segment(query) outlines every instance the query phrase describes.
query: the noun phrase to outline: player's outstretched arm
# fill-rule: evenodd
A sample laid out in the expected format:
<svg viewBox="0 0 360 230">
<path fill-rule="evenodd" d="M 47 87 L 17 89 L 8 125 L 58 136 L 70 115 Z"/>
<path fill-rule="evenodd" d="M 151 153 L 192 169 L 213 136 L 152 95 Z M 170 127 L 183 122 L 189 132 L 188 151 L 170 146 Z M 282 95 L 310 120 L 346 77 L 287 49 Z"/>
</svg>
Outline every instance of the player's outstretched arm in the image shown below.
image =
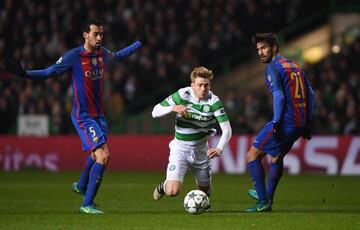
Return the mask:
<svg viewBox="0 0 360 230">
<path fill-rule="evenodd" d="M 52 66 L 48 68 L 43 70 L 39 70 L 25 71 L 19 62 L 19 61 L 11 59 L 6 59 L 2 61 L 2 67 L 5 71 L 22 78 L 27 78 L 35 80 L 40 80 L 49 78 L 55 76 L 56 74 Z"/>
<path fill-rule="evenodd" d="M 45 69 L 39 70 L 26 70 L 22 67 L 18 61 L 11 59 L 5 59 L 0 62 L 1 68 L 10 73 L 15 75 L 15 76 L 32 79 L 35 80 L 44 80 L 52 77 L 59 76 L 63 75 L 65 72 L 71 68 L 73 63 L 74 57 L 74 52 L 71 50 L 67 52 L 61 57 L 59 59 L 55 64 Z"/>
<path fill-rule="evenodd" d="M 57 74 L 54 66 L 51 66 L 46 69 L 40 70 L 30 70 L 26 71 L 26 78 L 29 78 L 35 80 L 44 80 L 53 77 L 57 76 Z"/>
<path fill-rule="evenodd" d="M 19 61 L 12 59 L 3 59 L 5 60 L 1 60 L 0 65 L 1 65 L 1 69 L 16 76 L 25 78 L 26 76 L 26 72 L 23 68 L 19 62 Z"/>
<path fill-rule="evenodd" d="M 276 90 L 274 91 L 273 92 L 273 107 L 274 113 L 273 128 L 273 132 L 274 138 L 277 142 L 281 142 L 282 138 L 283 138 L 281 128 L 281 120 L 284 108 L 284 104 L 285 98 L 282 90 Z"/>
<path fill-rule="evenodd" d="M 221 154 L 224 148 L 228 143 L 231 138 L 232 134 L 232 129 L 229 121 L 227 121 L 219 123 L 222 131 L 222 135 L 221 135 L 220 139 L 216 148 L 212 148 L 208 150 L 207 155 L 210 158 L 219 157 Z"/>
<path fill-rule="evenodd" d="M 129 46 L 115 53 L 115 58 L 118 60 L 122 60 L 124 58 L 129 56 L 139 49 L 142 45 L 143 44 L 139 41 L 137 41 L 135 42 Z"/>
<path fill-rule="evenodd" d="M 174 106 L 164 106 L 160 104 L 162 103 L 157 104 L 153 109 L 152 114 L 153 119 L 154 118 L 156 118 L 164 116 L 172 112 L 172 107 Z"/>
</svg>

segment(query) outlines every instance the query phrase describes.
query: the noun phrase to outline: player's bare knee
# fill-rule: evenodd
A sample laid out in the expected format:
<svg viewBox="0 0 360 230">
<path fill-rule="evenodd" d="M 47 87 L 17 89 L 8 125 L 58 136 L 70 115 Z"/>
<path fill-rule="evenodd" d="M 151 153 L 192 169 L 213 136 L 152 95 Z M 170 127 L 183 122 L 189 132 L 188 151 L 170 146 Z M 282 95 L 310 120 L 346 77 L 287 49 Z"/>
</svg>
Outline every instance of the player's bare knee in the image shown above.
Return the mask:
<svg viewBox="0 0 360 230">
<path fill-rule="evenodd" d="M 277 164 L 282 163 L 285 155 L 284 154 L 274 157 L 271 158 L 271 162 L 274 164 Z"/>
<path fill-rule="evenodd" d="M 255 160 L 259 160 L 263 158 L 265 154 L 260 150 L 254 147 L 251 147 L 249 151 L 248 151 L 246 156 L 247 162 L 250 162 Z"/>
<path fill-rule="evenodd" d="M 104 145 L 103 145 L 96 149 L 93 153 L 95 155 L 96 161 L 97 162 L 101 164 L 106 165 L 108 162 L 110 158 L 110 153 L 105 143 Z"/>
<path fill-rule="evenodd" d="M 104 156 L 103 161 L 104 165 L 106 165 L 110 159 L 110 154 L 108 154 Z"/>
<path fill-rule="evenodd" d="M 96 161 L 99 163 L 106 165 L 110 158 L 110 154 L 106 151 L 97 151 L 96 154 Z"/>
<path fill-rule="evenodd" d="M 167 187 L 166 194 L 166 195 L 171 197 L 176 196 L 178 195 L 180 191 L 178 190 L 180 189 L 174 188 L 170 188 L 168 189 Z"/>
</svg>

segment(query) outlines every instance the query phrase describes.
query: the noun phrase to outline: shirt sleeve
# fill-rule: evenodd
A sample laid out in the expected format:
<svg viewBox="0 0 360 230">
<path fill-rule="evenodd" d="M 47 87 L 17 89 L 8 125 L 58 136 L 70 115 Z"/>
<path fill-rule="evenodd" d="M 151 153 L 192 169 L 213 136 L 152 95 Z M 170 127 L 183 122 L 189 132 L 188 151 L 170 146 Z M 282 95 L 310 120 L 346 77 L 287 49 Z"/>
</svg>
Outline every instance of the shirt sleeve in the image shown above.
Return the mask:
<svg viewBox="0 0 360 230">
<path fill-rule="evenodd" d="M 268 65 L 266 72 L 268 85 L 269 89 L 273 96 L 273 107 L 274 115 L 273 122 L 280 122 L 282 118 L 282 115 L 284 110 L 284 106 L 285 98 L 281 82 L 281 78 L 280 73 L 273 65 Z"/>
<path fill-rule="evenodd" d="M 219 100 L 217 100 L 212 106 L 212 110 L 216 119 L 218 122 L 219 123 L 225 122 L 229 120 L 229 119 L 226 113 L 223 105 L 221 101 Z"/>
<path fill-rule="evenodd" d="M 62 76 L 65 72 L 72 68 L 72 67 L 74 60 L 74 55 L 73 51 L 68 51 L 58 59 L 58 61 L 53 65 L 45 69 L 39 70 L 30 70 L 26 71 L 26 77 L 34 80 L 38 80 L 47 79 L 54 76 L 58 77 Z"/>
<path fill-rule="evenodd" d="M 158 104 L 153 108 L 152 115 L 153 118 L 156 118 L 164 116 L 172 112 L 172 110 L 173 106 L 164 106 L 159 103 L 160 104 Z"/>
<path fill-rule="evenodd" d="M 224 122 L 220 123 L 220 127 L 222 131 L 222 135 L 221 136 L 218 144 L 217 147 L 218 148 L 222 150 L 224 149 L 224 148 L 228 143 L 231 138 L 232 134 L 232 131 L 231 126 L 229 121 Z"/>
<path fill-rule="evenodd" d="M 266 72 L 267 80 L 269 89 L 271 93 L 276 90 L 280 90 L 283 91 L 282 85 L 281 82 L 281 78 L 280 73 L 274 66 L 269 64 L 267 67 Z"/>
<path fill-rule="evenodd" d="M 164 116 L 168 114 L 173 111 L 172 110 L 173 106 L 176 105 L 176 104 L 173 98 L 180 98 L 179 92 L 175 92 L 175 93 L 171 95 L 158 104 L 154 107 L 152 113 L 152 117 L 155 118 Z"/>
<path fill-rule="evenodd" d="M 124 58 L 129 56 L 139 49 L 142 45 L 141 42 L 137 41 L 135 42 L 121 50 L 117 52 L 112 52 L 104 48 L 105 59 L 105 63 L 114 59 L 119 60 L 125 59 Z"/>
</svg>

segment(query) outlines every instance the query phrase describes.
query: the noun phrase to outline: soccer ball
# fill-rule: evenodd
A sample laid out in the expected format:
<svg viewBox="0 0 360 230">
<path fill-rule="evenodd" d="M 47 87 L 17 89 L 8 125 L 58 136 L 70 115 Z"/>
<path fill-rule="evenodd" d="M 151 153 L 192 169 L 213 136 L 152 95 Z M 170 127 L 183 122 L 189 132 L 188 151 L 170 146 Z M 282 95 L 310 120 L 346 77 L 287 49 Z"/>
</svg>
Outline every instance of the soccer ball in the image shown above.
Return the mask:
<svg viewBox="0 0 360 230">
<path fill-rule="evenodd" d="M 188 192 L 184 199 L 184 206 L 187 212 L 191 214 L 199 214 L 204 212 L 208 207 L 210 205 L 208 196 L 203 191 L 199 190 L 193 190 L 189 192 Z"/>
</svg>

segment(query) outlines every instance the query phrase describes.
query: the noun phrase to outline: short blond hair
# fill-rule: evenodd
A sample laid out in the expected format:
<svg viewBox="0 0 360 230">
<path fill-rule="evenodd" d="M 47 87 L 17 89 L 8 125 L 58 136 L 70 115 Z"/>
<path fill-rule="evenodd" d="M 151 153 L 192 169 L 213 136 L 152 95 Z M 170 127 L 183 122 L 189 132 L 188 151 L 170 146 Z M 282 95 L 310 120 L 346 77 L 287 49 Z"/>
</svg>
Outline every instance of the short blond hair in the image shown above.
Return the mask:
<svg viewBox="0 0 360 230">
<path fill-rule="evenodd" d="M 212 70 L 210 70 L 202 66 L 198 67 L 195 67 L 192 71 L 190 76 L 191 82 L 194 82 L 197 77 L 205 78 L 211 80 L 213 79 L 213 75 Z"/>
</svg>

